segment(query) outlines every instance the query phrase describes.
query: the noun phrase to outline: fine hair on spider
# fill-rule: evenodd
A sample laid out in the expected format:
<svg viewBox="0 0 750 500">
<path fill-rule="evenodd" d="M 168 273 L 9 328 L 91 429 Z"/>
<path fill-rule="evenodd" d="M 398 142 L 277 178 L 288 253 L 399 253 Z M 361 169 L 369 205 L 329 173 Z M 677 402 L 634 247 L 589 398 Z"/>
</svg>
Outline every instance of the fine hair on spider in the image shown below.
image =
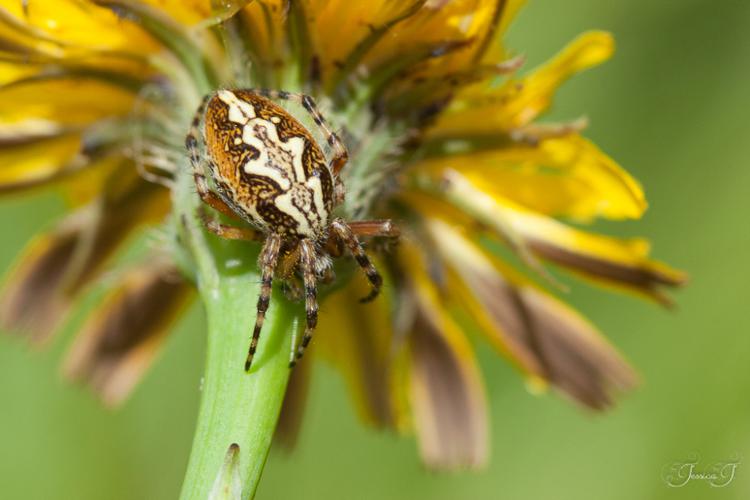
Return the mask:
<svg viewBox="0 0 750 500">
<path fill-rule="evenodd" d="M 288 281 L 297 272 L 302 278 L 305 299 L 306 321 L 302 341 L 290 352 L 290 368 L 301 358 L 313 335 L 318 319 L 317 284 L 331 275 L 331 258 L 349 250 L 371 284 L 371 291 L 361 302 L 372 301 L 380 291 L 382 279 L 360 242 L 359 237 L 397 237 L 399 232 L 390 220 L 347 221 L 332 215 L 333 209 L 343 202 L 345 190 L 339 174 L 348 161 L 347 149 L 322 116 L 312 98 L 304 94 L 262 89 L 223 89 L 205 96 L 194 116 L 186 141 L 198 194 L 205 204 L 230 218 L 247 222 L 243 227 L 223 224 L 203 210 L 202 217 L 206 229 L 222 238 L 263 241 L 258 261 L 262 278 L 255 323 L 244 368 L 249 371 L 256 351 L 266 312 L 269 306 L 274 276 Z M 305 109 L 331 149 L 331 157 L 327 161 L 321 147 L 304 125 L 273 100 L 293 102 Z M 201 154 L 199 139 L 204 144 L 205 153 Z M 209 187 L 209 179 L 216 189 Z"/>
</svg>

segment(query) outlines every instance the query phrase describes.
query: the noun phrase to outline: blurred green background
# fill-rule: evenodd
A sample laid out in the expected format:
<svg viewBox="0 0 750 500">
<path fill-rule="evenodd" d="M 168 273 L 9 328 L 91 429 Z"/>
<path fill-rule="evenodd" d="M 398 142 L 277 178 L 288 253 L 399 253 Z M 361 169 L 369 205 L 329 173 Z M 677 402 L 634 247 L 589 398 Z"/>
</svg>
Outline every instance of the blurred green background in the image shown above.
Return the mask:
<svg viewBox="0 0 750 500">
<path fill-rule="evenodd" d="M 509 45 L 528 56 L 530 66 L 542 61 L 583 30 L 598 28 L 613 31 L 619 44 L 614 60 L 569 82 L 559 94 L 552 117 L 571 118 L 586 113 L 592 124 L 587 134 L 646 185 L 651 207 L 644 221 L 602 225 L 602 229 L 625 235 L 645 234 L 653 240 L 656 256 L 690 272 L 692 284 L 677 295 L 679 307 L 675 312 L 577 284 L 568 298 L 599 326 L 640 371 L 645 383 L 607 415 L 592 415 L 555 396 L 529 396 L 517 374 L 485 346 L 478 347 L 491 403 L 492 459 L 483 472 L 436 475 L 422 469 L 413 441 L 363 428 L 357 420 L 337 373 L 318 364 L 300 441 L 294 453 L 272 452 L 258 498 L 611 499 L 666 499 L 750 498 L 750 461 L 740 463 L 735 480 L 725 488 L 712 488 L 704 481 L 692 481 L 682 488 L 668 488 L 661 477 L 664 465 L 699 453 L 703 465 L 736 457 L 750 459 L 750 172 L 750 143 L 747 113 L 750 102 L 750 2 L 696 0 L 604 2 L 596 0 L 532 0 L 509 32 Z M 0 336 L 0 497 L 10 499 L 175 499 L 186 464 L 197 410 L 204 351 L 204 314 L 195 307 L 170 339 L 162 357 L 122 411 L 106 412 L 88 392 L 59 380 L 59 359 L 80 317 L 46 350 L 36 353 L 9 336 Z M 58 217 L 62 205 L 52 195 L 5 200 L 0 203 L 1 244 L 0 269 L 6 270 L 27 240 Z"/>
</svg>

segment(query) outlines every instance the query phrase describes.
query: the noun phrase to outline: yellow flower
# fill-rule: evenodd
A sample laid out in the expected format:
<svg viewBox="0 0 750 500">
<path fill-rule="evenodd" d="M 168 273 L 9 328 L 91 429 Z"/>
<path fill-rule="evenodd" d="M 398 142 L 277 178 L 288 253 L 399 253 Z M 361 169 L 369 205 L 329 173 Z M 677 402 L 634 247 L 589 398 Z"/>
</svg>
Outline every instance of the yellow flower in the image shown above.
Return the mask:
<svg viewBox="0 0 750 500">
<path fill-rule="evenodd" d="M 66 361 L 66 373 L 89 382 L 112 405 L 122 402 L 147 368 L 170 325 L 193 295 L 176 231 L 170 186 L 189 169 L 183 143 L 193 113 L 202 95 L 221 87 L 267 87 L 313 94 L 348 146 L 351 161 L 342 174 L 348 195 L 341 214 L 349 219 L 392 218 L 403 233 L 398 243 L 374 241 L 369 245 L 385 272 L 387 296 L 367 306 L 355 302 L 365 283 L 341 278 L 326 298 L 312 355 L 324 355 L 341 370 L 363 420 L 375 426 L 415 432 L 426 464 L 444 468 L 481 465 L 487 457 L 487 418 L 483 382 L 467 332 L 476 332 L 516 366 L 534 391 L 550 386 L 590 409 L 609 407 L 616 392 L 632 388 L 637 379 L 630 367 L 594 327 L 549 291 L 565 289 L 548 271 L 548 264 L 601 283 L 669 304 L 662 287 L 682 284 L 685 275 L 650 259 L 646 240 L 625 240 L 586 231 L 580 225 L 599 219 L 638 219 L 647 205 L 639 183 L 582 135 L 586 122 L 546 123 L 536 121 L 551 105 L 556 90 L 569 76 L 609 59 L 615 46 L 607 32 L 583 33 L 542 67 L 523 72 L 523 59 L 502 45 L 504 31 L 523 2 L 516 0 L 379 0 L 368 2 L 329 0 L 183 1 L 63 0 L 52 2 L 12 2 L 0 8 L 0 193 L 17 193 L 47 186 L 59 186 L 71 208 L 55 229 L 32 242 L 9 277 L 0 301 L 2 328 L 23 333 L 39 343 L 49 338 L 84 291 L 100 279 L 118 250 L 143 227 L 162 228 L 142 263 L 120 271 L 108 281 L 113 288 L 84 327 Z M 305 382 L 304 365 L 293 374 L 284 411 L 296 408 Z"/>
</svg>

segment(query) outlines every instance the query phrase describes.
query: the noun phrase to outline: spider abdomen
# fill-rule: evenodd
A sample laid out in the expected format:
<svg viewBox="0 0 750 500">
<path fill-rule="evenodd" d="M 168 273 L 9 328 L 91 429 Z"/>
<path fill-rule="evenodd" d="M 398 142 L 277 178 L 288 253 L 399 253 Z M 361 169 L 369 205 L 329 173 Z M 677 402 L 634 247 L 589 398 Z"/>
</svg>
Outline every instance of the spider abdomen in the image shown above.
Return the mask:
<svg viewBox="0 0 750 500">
<path fill-rule="evenodd" d="M 222 195 L 239 214 L 265 231 L 315 239 L 319 239 L 326 233 L 333 204 L 333 180 L 321 149 L 308 130 L 284 109 L 262 96 L 241 90 L 220 90 L 209 100 L 206 112 L 204 133 L 213 176 Z"/>
</svg>

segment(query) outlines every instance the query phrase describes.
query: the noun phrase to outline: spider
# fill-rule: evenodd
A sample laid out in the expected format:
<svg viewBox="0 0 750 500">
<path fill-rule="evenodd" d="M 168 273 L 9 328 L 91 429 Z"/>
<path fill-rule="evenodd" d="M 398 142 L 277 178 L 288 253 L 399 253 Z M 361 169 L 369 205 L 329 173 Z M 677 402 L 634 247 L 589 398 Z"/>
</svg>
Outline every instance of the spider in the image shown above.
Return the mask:
<svg viewBox="0 0 750 500">
<path fill-rule="evenodd" d="M 389 219 L 348 222 L 331 214 L 334 208 L 343 202 L 345 190 L 339 174 L 348 161 L 348 152 L 340 139 L 329 127 L 311 97 L 303 94 L 263 89 L 239 90 L 219 90 L 204 97 L 194 116 L 186 141 L 198 194 L 204 203 L 224 215 L 247 222 L 251 227 L 239 227 L 222 224 L 203 211 L 202 217 L 206 229 L 222 238 L 264 241 L 257 261 L 262 275 L 254 328 L 245 364 L 245 371 L 250 370 L 270 300 L 274 275 L 287 282 L 296 272 L 301 275 L 305 293 L 306 323 L 302 341 L 290 354 L 290 368 L 301 358 L 313 335 L 318 320 L 317 281 L 332 279 L 332 257 L 340 256 L 346 247 L 364 272 L 371 285 L 371 292 L 360 301 L 367 302 L 378 296 L 383 280 L 361 245 L 358 236 L 398 236 L 398 231 Z M 305 126 L 271 99 L 292 102 L 302 106 L 319 129 L 333 153 L 327 163 L 322 149 Z M 198 137 L 202 138 L 206 153 L 205 158 L 200 155 Z M 210 189 L 207 176 L 214 182 L 215 190 Z"/>
</svg>

